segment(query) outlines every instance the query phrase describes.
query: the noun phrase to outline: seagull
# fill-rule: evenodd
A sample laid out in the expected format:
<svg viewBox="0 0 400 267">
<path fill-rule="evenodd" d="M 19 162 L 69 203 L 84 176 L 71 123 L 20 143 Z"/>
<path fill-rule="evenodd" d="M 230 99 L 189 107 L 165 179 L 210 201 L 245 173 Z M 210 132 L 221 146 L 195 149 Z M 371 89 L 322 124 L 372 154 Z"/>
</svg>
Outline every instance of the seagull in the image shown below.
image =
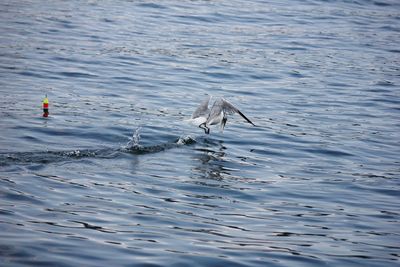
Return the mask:
<svg viewBox="0 0 400 267">
<path fill-rule="evenodd" d="M 242 117 L 249 123 L 255 126 L 241 111 L 232 104 L 223 98 L 220 98 L 216 100 L 210 109 L 208 108 L 211 96 L 207 96 L 207 97 L 197 108 L 194 112 L 189 120 L 191 123 L 196 125 L 204 130 L 206 134 L 210 134 L 210 128 L 207 126 L 213 125 L 220 124 L 220 129 L 222 133 L 227 121 L 227 115 L 237 113 Z"/>
</svg>

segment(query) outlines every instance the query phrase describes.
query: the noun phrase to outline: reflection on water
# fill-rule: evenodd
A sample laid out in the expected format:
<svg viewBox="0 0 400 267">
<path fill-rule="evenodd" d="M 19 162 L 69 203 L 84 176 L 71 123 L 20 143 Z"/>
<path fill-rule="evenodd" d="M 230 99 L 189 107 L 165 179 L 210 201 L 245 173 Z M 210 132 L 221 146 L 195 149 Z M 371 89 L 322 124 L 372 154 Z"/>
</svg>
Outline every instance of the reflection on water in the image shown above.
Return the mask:
<svg viewBox="0 0 400 267">
<path fill-rule="evenodd" d="M 208 180 L 206 179 L 217 180 L 222 180 L 225 174 L 230 175 L 224 169 L 224 157 L 225 155 L 224 150 L 226 149 L 223 145 L 222 139 L 217 141 L 209 139 L 204 139 L 201 147 L 196 147 L 196 151 L 192 157 L 194 162 L 199 164 L 191 169 L 193 174 L 195 174 L 194 178 L 199 179 L 197 178 Z"/>
</svg>

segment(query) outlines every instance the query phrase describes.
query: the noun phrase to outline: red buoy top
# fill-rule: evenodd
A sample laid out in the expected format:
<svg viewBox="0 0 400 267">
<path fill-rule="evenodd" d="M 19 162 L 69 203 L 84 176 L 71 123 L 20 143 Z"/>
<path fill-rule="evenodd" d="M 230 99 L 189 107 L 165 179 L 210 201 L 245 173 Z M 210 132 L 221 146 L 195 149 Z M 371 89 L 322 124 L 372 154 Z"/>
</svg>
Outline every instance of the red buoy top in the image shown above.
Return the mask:
<svg viewBox="0 0 400 267">
<path fill-rule="evenodd" d="M 49 101 L 47 97 L 47 94 L 46 96 L 43 100 L 43 117 L 48 117 L 49 113 Z"/>
</svg>

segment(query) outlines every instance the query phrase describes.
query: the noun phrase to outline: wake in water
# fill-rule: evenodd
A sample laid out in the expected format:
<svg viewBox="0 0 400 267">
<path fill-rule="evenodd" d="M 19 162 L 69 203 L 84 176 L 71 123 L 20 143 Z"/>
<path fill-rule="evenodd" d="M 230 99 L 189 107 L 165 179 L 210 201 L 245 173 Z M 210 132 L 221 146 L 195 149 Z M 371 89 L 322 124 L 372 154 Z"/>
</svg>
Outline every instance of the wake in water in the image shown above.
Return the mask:
<svg viewBox="0 0 400 267">
<path fill-rule="evenodd" d="M 146 146 L 142 146 L 140 143 L 140 133 L 141 127 L 138 127 L 134 132 L 128 143 L 124 146 L 120 148 L 122 152 L 127 152 L 137 154 L 154 153 L 181 146 L 184 145 L 188 145 L 196 143 L 196 140 L 190 136 L 182 136 L 172 142 L 170 142 L 154 145 Z"/>
<path fill-rule="evenodd" d="M 183 136 L 171 142 L 147 146 L 142 146 L 140 143 L 140 133 L 141 127 L 138 127 L 134 132 L 127 144 L 118 148 L 113 148 L 93 149 L 62 151 L 42 151 L 30 152 L 0 153 L 0 166 L 7 166 L 15 164 L 44 164 L 56 162 L 67 161 L 72 159 L 91 158 L 112 158 L 116 157 L 121 153 L 140 154 L 155 153 L 174 148 L 185 145 L 188 145 L 196 143 L 195 139 L 190 136 Z"/>
</svg>

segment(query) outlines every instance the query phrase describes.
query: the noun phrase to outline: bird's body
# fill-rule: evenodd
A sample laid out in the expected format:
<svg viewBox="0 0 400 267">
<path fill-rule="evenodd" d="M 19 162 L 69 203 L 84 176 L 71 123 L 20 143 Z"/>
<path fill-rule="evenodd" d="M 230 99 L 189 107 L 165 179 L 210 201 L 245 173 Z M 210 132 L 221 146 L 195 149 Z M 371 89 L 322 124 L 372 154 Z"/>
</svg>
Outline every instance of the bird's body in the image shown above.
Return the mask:
<svg viewBox="0 0 400 267">
<path fill-rule="evenodd" d="M 193 113 L 191 118 L 189 121 L 194 124 L 203 129 L 204 129 L 206 134 L 209 134 L 210 131 L 209 126 L 213 125 L 220 124 L 221 131 L 223 131 L 227 120 L 227 115 L 237 113 L 245 119 L 246 121 L 254 126 L 254 124 L 238 109 L 230 103 L 223 98 L 217 99 L 209 110 L 209 102 L 211 97 L 209 95 Z"/>
</svg>

